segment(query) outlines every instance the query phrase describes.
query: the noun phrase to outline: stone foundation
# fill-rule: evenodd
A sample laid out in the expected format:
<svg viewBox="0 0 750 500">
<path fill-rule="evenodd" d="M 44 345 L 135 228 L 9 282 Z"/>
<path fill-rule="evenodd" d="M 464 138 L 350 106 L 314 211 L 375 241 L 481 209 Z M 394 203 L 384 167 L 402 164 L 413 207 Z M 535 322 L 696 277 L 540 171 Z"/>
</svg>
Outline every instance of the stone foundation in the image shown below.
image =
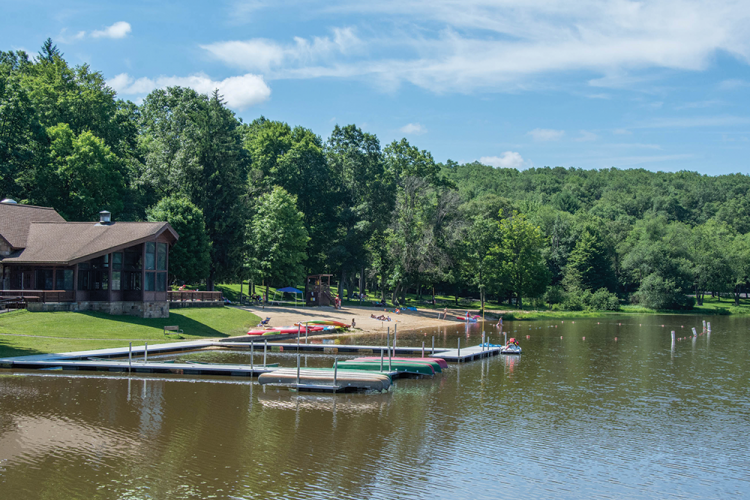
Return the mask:
<svg viewBox="0 0 750 500">
<path fill-rule="evenodd" d="M 99 302 L 83 301 L 81 302 L 63 302 L 55 303 L 29 302 L 27 306 L 28 310 L 32 312 L 73 311 L 93 311 L 102 312 L 113 315 L 127 315 L 145 318 L 169 318 L 169 305 L 167 301 L 155 302 L 121 301 L 119 302 Z"/>
</svg>

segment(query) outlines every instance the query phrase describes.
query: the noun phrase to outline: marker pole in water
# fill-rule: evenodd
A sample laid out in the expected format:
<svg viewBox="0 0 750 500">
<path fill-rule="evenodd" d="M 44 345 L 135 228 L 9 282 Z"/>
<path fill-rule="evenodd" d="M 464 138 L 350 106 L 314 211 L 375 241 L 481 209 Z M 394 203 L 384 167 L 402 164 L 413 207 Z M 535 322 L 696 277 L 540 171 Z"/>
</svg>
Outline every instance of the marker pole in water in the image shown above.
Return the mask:
<svg viewBox="0 0 750 500">
<path fill-rule="evenodd" d="M 384 351 L 381 347 L 380 367 L 380 371 L 382 372 L 383 371 L 384 363 Z"/>
<path fill-rule="evenodd" d="M 147 361 L 148 351 L 148 344 L 146 341 L 144 344 L 144 363 L 148 362 Z"/>
<path fill-rule="evenodd" d="M 434 356 L 435 350 L 435 338 L 436 337 L 432 336 L 432 349 L 431 354 L 433 354 Z"/>
<path fill-rule="evenodd" d="M 483 330 L 482 335 L 482 343 L 481 347 L 482 353 L 485 349 L 485 333 Z"/>
<path fill-rule="evenodd" d="M 297 358 L 297 370 L 296 379 L 297 385 L 299 388 L 300 382 L 300 356 L 298 353 Z"/>
<path fill-rule="evenodd" d="M 462 339 L 458 338 L 458 342 L 457 353 L 458 357 L 460 358 L 460 346 L 461 340 Z M 460 359 L 459 360 L 460 363 Z"/>
<path fill-rule="evenodd" d="M 254 370 L 254 342 L 251 342 L 251 370 Z"/>
<path fill-rule="evenodd" d="M 703 325 L 703 333 L 706 333 L 707 331 L 707 327 L 706 320 L 704 320 L 702 321 Z"/>
<path fill-rule="evenodd" d="M 266 368 L 267 350 L 268 343 L 267 338 L 264 342 L 264 346 L 263 363 L 263 367 Z"/>
<path fill-rule="evenodd" d="M 130 373 L 132 365 L 132 342 L 130 342 L 129 345 L 129 373 Z"/>
<path fill-rule="evenodd" d="M 425 343 L 423 340 L 422 345 L 422 358 L 426 357 L 425 356 Z"/>
<path fill-rule="evenodd" d="M 692 328 L 693 336 L 693 337 L 697 337 L 697 332 L 695 327 Z"/>
<path fill-rule="evenodd" d="M 711 324 L 709 321 L 707 324 L 707 332 L 710 336 L 711 330 Z"/>
</svg>

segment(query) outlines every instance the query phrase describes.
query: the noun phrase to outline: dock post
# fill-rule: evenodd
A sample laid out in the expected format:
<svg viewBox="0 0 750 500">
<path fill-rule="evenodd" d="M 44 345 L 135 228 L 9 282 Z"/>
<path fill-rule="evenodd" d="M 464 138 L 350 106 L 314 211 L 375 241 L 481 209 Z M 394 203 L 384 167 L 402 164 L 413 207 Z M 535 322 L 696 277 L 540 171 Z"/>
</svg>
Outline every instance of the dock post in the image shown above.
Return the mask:
<svg viewBox="0 0 750 500">
<path fill-rule="evenodd" d="M 485 348 L 485 333 L 483 330 L 482 335 L 482 352 L 484 352 Z"/>
<path fill-rule="evenodd" d="M 390 359 L 391 354 L 390 347 L 390 326 L 388 326 L 387 329 L 387 342 L 386 347 L 388 351 L 388 355 Z"/>
<path fill-rule="evenodd" d="M 710 336 L 711 330 L 711 324 L 709 321 L 707 324 L 707 332 Z"/>
<path fill-rule="evenodd" d="M 337 386 L 337 356 L 335 356 L 334 359 L 334 374 L 333 385 L 336 386 Z"/>
<path fill-rule="evenodd" d="M 144 344 L 144 363 L 148 362 L 147 361 L 148 349 L 148 344 L 146 341 Z"/>
<path fill-rule="evenodd" d="M 426 357 L 425 356 L 425 343 L 426 342 L 422 341 L 422 358 Z"/>
<path fill-rule="evenodd" d="M 697 332 L 695 327 L 692 327 L 693 337 L 697 337 Z"/>
<path fill-rule="evenodd" d="M 300 382 L 300 356 L 298 353 L 297 358 L 297 376 L 296 374 L 297 385 L 299 388 Z"/>
<path fill-rule="evenodd" d="M 254 371 L 254 342 L 251 342 L 251 370 Z"/>
<path fill-rule="evenodd" d="M 432 336 L 432 350 L 431 354 L 435 355 L 434 354 L 435 352 L 435 338 L 436 337 Z"/>
<path fill-rule="evenodd" d="M 707 331 L 707 327 L 706 320 L 704 320 L 702 321 L 703 325 L 703 333 L 706 333 Z"/>
<path fill-rule="evenodd" d="M 384 363 L 384 351 L 381 347 L 381 354 L 380 365 L 380 369 L 381 373 L 383 371 Z"/>
<path fill-rule="evenodd" d="M 458 346 L 457 350 L 458 362 L 460 362 L 460 346 L 461 340 L 462 339 L 458 338 Z"/>
<path fill-rule="evenodd" d="M 397 344 L 397 325 L 398 324 L 394 325 L 393 348 L 393 353 L 395 357 L 395 351 Z"/>
<path fill-rule="evenodd" d="M 267 347 L 268 343 L 267 338 L 264 342 L 264 349 L 263 360 L 263 364 L 264 370 L 266 367 L 266 363 Z"/>
<path fill-rule="evenodd" d="M 675 335 L 675 331 L 671 331 L 671 337 L 672 345 L 674 346 L 676 338 Z"/>
<path fill-rule="evenodd" d="M 302 325 L 298 324 L 298 328 L 297 343 L 297 350 L 299 353 L 300 338 L 301 330 L 301 326 Z"/>
<path fill-rule="evenodd" d="M 392 370 L 392 365 L 390 344 L 390 340 L 389 335 L 387 339 L 388 356 L 389 366 L 389 372 L 393 371 Z"/>
<path fill-rule="evenodd" d="M 306 323 L 305 328 L 305 343 L 307 346 L 308 342 L 308 323 Z"/>
<path fill-rule="evenodd" d="M 129 345 L 129 363 L 128 370 L 130 374 L 132 363 L 132 342 L 130 342 Z"/>
</svg>

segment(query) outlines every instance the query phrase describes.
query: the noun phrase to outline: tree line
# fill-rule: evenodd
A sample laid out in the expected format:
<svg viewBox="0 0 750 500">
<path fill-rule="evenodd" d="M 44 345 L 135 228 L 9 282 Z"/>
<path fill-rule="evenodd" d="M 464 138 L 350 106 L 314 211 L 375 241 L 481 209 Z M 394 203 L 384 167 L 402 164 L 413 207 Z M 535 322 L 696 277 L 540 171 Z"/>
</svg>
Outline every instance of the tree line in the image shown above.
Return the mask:
<svg viewBox="0 0 750 500">
<path fill-rule="evenodd" d="M 374 289 L 382 300 L 404 299 L 408 290 L 426 298 L 434 293 L 478 297 L 481 301 L 574 309 L 616 309 L 625 301 L 659 309 L 690 308 L 708 293 L 730 295 L 739 304 L 750 274 L 750 177 L 741 174 L 708 176 L 692 172 L 665 173 L 642 170 L 553 168 L 499 169 L 478 163 L 440 162 L 404 139 L 382 146 L 377 136 L 352 125 L 336 126 L 326 140 L 308 129 L 261 117 L 245 124 L 229 110 L 217 90 L 209 96 L 179 86 L 152 91 L 139 105 L 119 99 L 100 74 L 86 65 L 71 67 L 49 39 L 34 58 L 21 51 L 0 52 L 0 194 L 27 203 L 54 207 L 68 220 L 94 220 L 101 209 L 109 209 L 118 220 L 168 220 L 181 236 L 169 259 L 172 282 L 214 284 L 242 279 L 282 286 L 299 284 L 307 273 L 335 274 L 342 294 Z"/>
</svg>

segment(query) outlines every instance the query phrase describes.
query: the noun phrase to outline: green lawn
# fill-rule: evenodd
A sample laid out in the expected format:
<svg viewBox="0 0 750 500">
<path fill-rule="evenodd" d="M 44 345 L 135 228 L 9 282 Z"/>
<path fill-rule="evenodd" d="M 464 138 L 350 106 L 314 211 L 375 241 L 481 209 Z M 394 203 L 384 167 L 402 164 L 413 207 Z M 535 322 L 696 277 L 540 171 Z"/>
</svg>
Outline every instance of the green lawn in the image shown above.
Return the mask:
<svg viewBox="0 0 750 500">
<path fill-rule="evenodd" d="M 23 310 L 0 314 L 0 357 L 20 355 L 104 348 L 127 345 L 128 341 L 141 342 L 159 342 L 178 341 L 177 336 L 171 335 L 167 337 L 163 334 L 163 326 L 178 325 L 183 331 L 182 338 L 190 340 L 241 335 L 261 320 L 257 316 L 249 312 L 229 307 L 217 308 L 188 308 L 171 310 L 169 319 L 146 319 L 127 316 L 117 316 L 92 312 L 45 312 L 33 313 Z"/>
</svg>

